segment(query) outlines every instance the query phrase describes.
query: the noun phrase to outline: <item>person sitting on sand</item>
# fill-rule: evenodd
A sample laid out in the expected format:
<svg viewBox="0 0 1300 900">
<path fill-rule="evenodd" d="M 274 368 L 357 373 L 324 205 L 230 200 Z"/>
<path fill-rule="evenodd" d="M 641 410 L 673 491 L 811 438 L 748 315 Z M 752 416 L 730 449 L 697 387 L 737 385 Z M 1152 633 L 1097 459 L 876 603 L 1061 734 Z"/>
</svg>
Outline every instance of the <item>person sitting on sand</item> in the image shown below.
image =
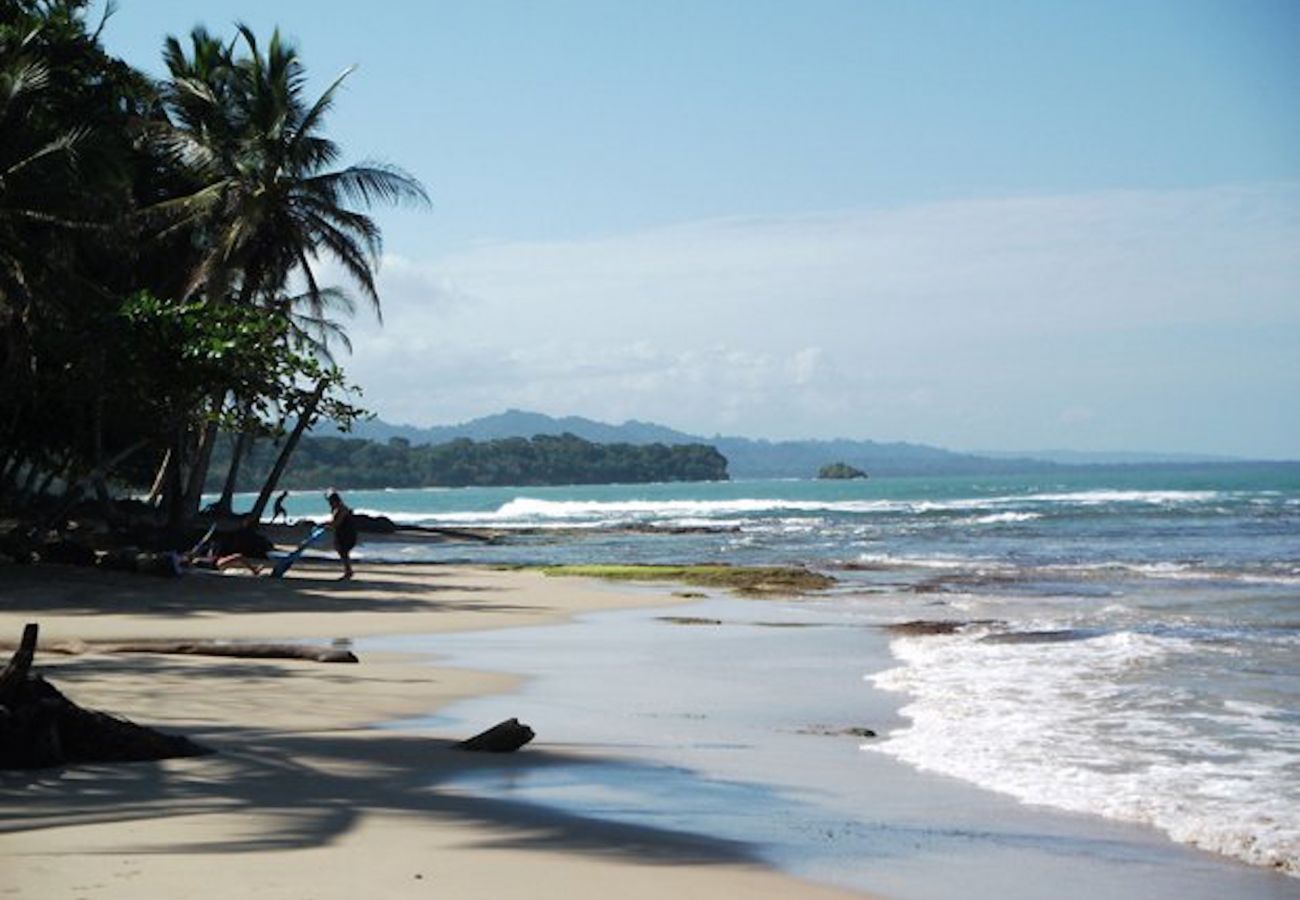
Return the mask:
<svg viewBox="0 0 1300 900">
<path fill-rule="evenodd" d="M 276 498 L 273 508 L 273 514 L 270 522 L 274 522 L 278 519 L 283 518 L 287 523 L 287 512 L 285 508 L 284 503 L 290 492 L 285 490 Z"/>
<path fill-rule="evenodd" d="M 177 576 L 191 569 L 222 571 L 238 566 L 246 568 L 254 575 L 260 575 L 262 566 L 251 561 L 241 553 L 220 553 L 213 539 L 215 530 L 215 526 L 190 550 L 172 554 L 172 563 Z"/>
<path fill-rule="evenodd" d="M 203 555 L 193 555 L 189 553 L 176 554 L 176 561 L 181 571 L 188 569 L 198 569 L 222 571 L 238 566 L 244 567 L 254 575 L 261 575 L 262 565 L 253 562 L 241 554 L 228 554 L 219 556 L 210 552 Z"/>
<path fill-rule="evenodd" d="M 326 496 L 332 512 L 331 525 L 334 531 L 335 548 L 343 562 L 344 572 L 340 580 L 347 580 L 353 578 L 353 571 L 350 559 L 351 550 L 356 546 L 358 536 L 353 511 L 343 501 L 336 491 L 331 490 Z"/>
</svg>

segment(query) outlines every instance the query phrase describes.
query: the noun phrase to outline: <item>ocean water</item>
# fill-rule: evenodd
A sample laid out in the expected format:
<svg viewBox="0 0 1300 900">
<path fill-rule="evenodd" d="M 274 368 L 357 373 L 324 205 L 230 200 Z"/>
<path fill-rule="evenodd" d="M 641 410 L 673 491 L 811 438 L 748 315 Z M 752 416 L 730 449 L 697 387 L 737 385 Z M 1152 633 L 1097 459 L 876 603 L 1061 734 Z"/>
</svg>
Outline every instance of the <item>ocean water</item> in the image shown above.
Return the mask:
<svg viewBox="0 0 1300 900">
<path fill-rule="evenodd" d="M 888 479 L 848 482 L 775 481 L 629 486 L 356 492 L 347 495 L 354 507 L 410 523 L 501 528 L 508 538 L 493 545 L 372 543 L 361 550 L 373 559 L 539 563 L 600 561 L 798 563 L 829 572 L 841 581 L 818 605 L 846 623 L 877 625 L 923 620 L 950 623 L 947 633 L 891 633 L 889 665 L 859 672 L 863 684 L 898 695 L 902 721 L 860 752 L 883 755 L 925 771 L 951 776 L 1027 804 L 1094 815 L 1155 829 L 1177 842 L 1300 878 L 1300 465 L 1188 469 L 1103 469 L 1026 477 Z M 320 516 L 312 498 L 293 498 L 290 513 Z"/>
</svg>

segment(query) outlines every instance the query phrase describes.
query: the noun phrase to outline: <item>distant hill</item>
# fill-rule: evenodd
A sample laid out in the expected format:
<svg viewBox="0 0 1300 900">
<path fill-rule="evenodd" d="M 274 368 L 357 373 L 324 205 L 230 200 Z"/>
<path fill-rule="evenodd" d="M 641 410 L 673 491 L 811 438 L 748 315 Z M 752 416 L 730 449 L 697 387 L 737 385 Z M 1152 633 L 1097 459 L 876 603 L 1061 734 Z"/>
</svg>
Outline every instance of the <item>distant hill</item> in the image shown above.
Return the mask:
<svg viewBox="0 0 1300 900">
<path fill-rule="evenodd" d="M 629 420 L 618 426 L 576 416 L 558 418 L 539 413 L 510 409 L 505 412 L 474 419 L 457 425 L 422 427 L 389 423 L 379 419 L 356 423 L 349 436 L 384 442 L 394 437 L 404 438 L 414 444 L 438 444 L 461 438 L 484 441 L 513 437 L 572 434 L 593 443 L 672 444 L 702 443 L 701 438 L 655 424 Z M 330 436 L 339 434 L 336 428 L 327 427 L 317 430 L 318 434 Z"/>
<path fill-rule="evenodd" d="M 576 416 L 558 418 L 539 413 L 512 409 L 456 425 L 423 428 L 375 420 L 357 423 L 350 436 L 384 442 L 396 436 L 415 444 L 438 444 L 461 438 L 483 441 L 514 437 L 571 434 L 596 444 L 704 444 L 714 446 L 727 460 L 731 478 L 813 478 L 823 465 L 837 461 L 864 470 L 869 476 L 1017 474 L 1054 471 L 1078 466 L 1166 465 L 1180 467 L 1201 465 L 1248 464 L 1247 460 L 1221 456 L 1181 453 L 1099 452 L 1056 450 L 1015 452 L 995 451 L 963 453 L 918 443 L 842 439 L 775 441 L 716 435 L 711 437 L 687 433 L 653 423 L 629 420 L 617 425 Z M 333 436 L 339 433 L 332 425 L 316 430 L 318 435 Z"/>
<path fill-rule="evenodd" d="M 291 490 L 323 489 L 334 484 L 354 489 L 528 485 L 625 484 L 654 482 L 721 481 L 728 479 L 726 459 L 712 447 L 701 444 L 673 443 L 591 442 L 570 434 L 507 437 L 477 441 L 465 438 L 420 445 L 396 435 L 383 442 L 363 437 L 342 437 L 320 434 L 304 436 L 278 486 Z M 240 471 L 239 490 L 257 490 L 266 480 L 276 455 L 265 445 L 246 459 Z M 233 440 L 221 440 L 215 449 L 207 487 L 213 491 L 221 489 Z"/>
<path fill-rule="evenodd" d="M 996 459 L 978 455 L 958 453 L 924 444 L 845 440 L 768 441 L 737 437 L 694 435 L 652 423 L 631 420 L 615 425 L 575 416 L 558 418 L 538 413 L 513 409 L 456 425 L 427 427 L 396 425 L 379 420 L 357 423 L 350 436 L 385 442 L 396 436 L 416 444 L 439 444 L 462 438 L 479 441 L 569 433 L 593 443 L 666 444 L 707 444 L 715 447 L 727 458 L 732 478 L 812 477 L 827 463 L 840 461 L 874 475 L 973 474 L 1045 470 L 1053 468 L 1052 462 L 1024 458 Z M 318 435 L 337 435 L 335 428 L 318 429 Z"/>
<path fill-rule="evenodd" d="M 1058 449 L 1011 452 L 1001 451 L 976 451 L 981 456 L 996 459 L 1027 458 L 1074 466 L 1083 465 L 1205 464 L 1237 463 L 1246 462 L 1242 458 L 1219 455 L 1184 453 L 1129 452 L 1115 451 L 1081 451 Z"/>
</svg>

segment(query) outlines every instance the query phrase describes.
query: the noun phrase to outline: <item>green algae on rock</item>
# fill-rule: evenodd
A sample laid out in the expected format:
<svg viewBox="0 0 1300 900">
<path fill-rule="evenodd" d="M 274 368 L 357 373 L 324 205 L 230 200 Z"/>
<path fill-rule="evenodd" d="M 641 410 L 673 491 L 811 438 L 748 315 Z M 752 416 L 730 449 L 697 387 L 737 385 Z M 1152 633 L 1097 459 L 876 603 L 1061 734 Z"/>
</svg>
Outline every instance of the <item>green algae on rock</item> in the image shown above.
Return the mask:
<svg viewBox="0 0 1300 900">
<path fill-rule="evenodd" d="M 701 565 L 592 565 L 548 565 L 540 571 L 549 576 L 591 577 L 627 581 L 670 581 L 697 586 L 726 588 L 745 595 L 791 595 L 825 590 L 837 583 L 833 577 L 800 567 L 782 566 L 732 566 L 719 564 Z"/>
</svg>

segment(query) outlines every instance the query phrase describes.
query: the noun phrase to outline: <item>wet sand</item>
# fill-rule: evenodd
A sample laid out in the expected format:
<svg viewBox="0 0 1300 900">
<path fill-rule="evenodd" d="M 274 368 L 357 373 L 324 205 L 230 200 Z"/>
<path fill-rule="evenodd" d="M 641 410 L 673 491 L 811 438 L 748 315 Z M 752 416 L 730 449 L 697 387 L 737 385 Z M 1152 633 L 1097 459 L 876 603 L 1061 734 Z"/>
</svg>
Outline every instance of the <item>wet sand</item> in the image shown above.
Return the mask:
<svg viewBox="0 0 1300 900">
<path fill-rule="evenodd" d="M 474 772 L 492 777 L 591 763 L 594 755 L 549 746 L 545 733 L 522 753 L 499 756 L 460 753 L 445 734 L 374 726 L 435 711 L 458 700 L 508 691 L 519 683 L 513 675 L 429 665 L 424 655 L 363 650 L 358 665 L 95 652 L 95 642 L 147 639 L 353 641 L 379 635 L 424 635 L 558 623 L 578 613 L 672 602 L 671 598 L 546 579 L 536 573 L 441 566 L 360 566 L 355 581 L 339 583 L 334 565 L 303 562 L 283 582 L 238 575 L 194 575 L 172 580 L 58 567 L 0 568 L 0 638 L 16 640 L 25 621 L 40 622 L 43 643 L 85 642 L 88 651 L 74 656 L 38 651 L 36 668 L 76 702 L 189 736 L 219 752 L 199 759 L 0 773 L 0 893 L 10 897 L 171 898 L 249 895 L 271 898 L 431 897 L 863 897 L 795 879 L 766 866 L 747 843 L 654 825 L 620 824 L 510 798 L 470 795 L 453 784 Z"/>
</svg>

